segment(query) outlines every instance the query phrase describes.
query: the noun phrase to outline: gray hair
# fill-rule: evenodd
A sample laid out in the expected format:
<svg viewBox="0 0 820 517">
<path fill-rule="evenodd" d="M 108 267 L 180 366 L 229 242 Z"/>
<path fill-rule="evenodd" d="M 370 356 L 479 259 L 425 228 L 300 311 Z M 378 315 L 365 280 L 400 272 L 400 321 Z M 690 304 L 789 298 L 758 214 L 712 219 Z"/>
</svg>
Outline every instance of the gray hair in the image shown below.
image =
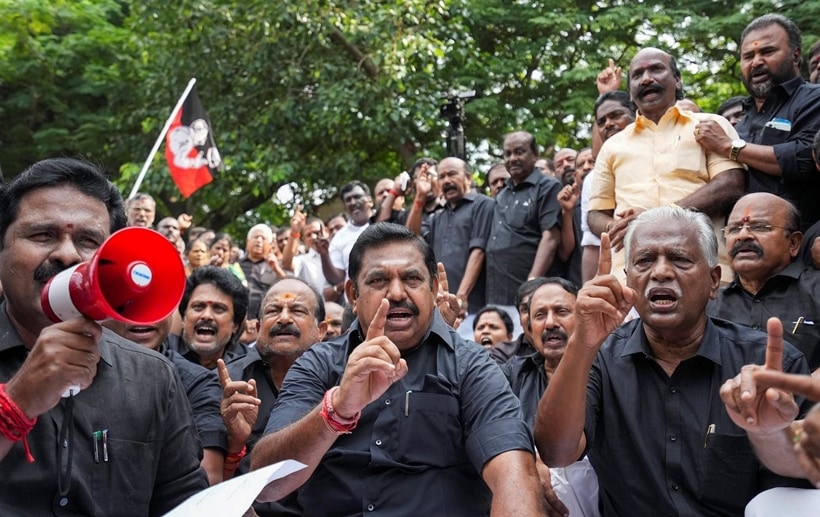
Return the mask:
<svg viewBox="0 0 820 517">
<path fill-rule="evenodd" d="M 247 234 L 247 238 L 250 238 L 252 233 L 257 230 L 262 230 L 266 238 L 269 243 L 273 241 L 273 231 L 267 224 L 261 223 L 255 225 L 251 227 Z"/>
<path fill-rule="evenodd" d="M 710 268 L 718 265 L 718 242 L 711 221 L 705 214 L 676 206 L 664 206 L 647 210 L 641 213 L 628 227 L 624 241 L 625 253 L 625 268 L 629 268 L 633 237 L 638 227 L 646 225 L 658 227 L 673 224 L 679 227 L 688 228 L 694 231 L 698 238 L 699 247 Z"/>
</svg>

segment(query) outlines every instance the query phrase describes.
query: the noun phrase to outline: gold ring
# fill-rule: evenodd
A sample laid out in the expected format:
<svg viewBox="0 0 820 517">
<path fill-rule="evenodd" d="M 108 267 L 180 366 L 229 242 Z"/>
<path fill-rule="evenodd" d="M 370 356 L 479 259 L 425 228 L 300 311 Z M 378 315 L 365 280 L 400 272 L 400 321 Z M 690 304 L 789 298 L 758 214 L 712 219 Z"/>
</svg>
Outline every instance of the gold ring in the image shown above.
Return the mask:
<svg viewBox="0 0 820 517">
<path fill-rule="evenodd" d="M 700 135 L 699 134 L 699 129 L 697 126 L 694 130 L 695 137 L 696 136 Z"/>
</svg>

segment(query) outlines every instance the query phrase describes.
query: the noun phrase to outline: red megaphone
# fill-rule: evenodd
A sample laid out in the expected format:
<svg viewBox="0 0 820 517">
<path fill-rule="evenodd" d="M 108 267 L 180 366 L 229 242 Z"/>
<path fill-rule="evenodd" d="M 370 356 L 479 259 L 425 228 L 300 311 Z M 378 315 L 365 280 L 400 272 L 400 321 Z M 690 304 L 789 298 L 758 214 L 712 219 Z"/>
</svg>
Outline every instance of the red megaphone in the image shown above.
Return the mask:
<svg viewBox="0 0 820 517">
<path fill-rule="evenodd" d="M 186 278 L 183 264 L 177 248 L 156 231 L 144 228 L 130 227 L 115 232 L 102 245 L 91 259 L 61 272 L 48 281 L 41 293 L 41 304 L 45 313 L 51 320 L 56 322 L 82 316 L 98 321 L 112 319 L 135 325 L 147 325 L 163 320 L 177 308 L 184 292 Z"/>
</svg>

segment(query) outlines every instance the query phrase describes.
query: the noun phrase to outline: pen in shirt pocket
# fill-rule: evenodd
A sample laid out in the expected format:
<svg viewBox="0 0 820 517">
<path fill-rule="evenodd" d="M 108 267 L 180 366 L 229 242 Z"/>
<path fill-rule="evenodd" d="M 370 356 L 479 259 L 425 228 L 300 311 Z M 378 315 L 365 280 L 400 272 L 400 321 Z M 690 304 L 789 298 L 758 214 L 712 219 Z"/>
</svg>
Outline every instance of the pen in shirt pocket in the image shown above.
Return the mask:
<svg viewBox="0 0 820 517">
<path fill-rule="evenodd" d="M 801 325 L 809 326 L 813 326 L 816 324 L 811 320 L 807 320 L 801 315 L 793 324 L 792 333 L 793 335 L 797 333 Z"/>
<path fill-rule="evenodd" d="M 716 428 L 716 424 L 711 424 L 707 427 L 706 434 L 704 444 L 704 448 L 707 448 L 710 435 L 715 433 Z"/>
</svg>

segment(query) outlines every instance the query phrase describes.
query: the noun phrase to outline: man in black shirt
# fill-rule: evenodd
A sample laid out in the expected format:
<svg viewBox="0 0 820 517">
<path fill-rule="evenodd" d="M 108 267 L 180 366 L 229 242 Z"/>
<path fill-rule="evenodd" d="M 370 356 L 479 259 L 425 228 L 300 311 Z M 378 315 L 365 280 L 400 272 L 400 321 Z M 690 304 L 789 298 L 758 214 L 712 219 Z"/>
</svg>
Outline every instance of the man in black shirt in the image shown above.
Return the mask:
<svg viewBox="0 0 820 517">
<path fill-rule="evenodd" d="M 169 335 L 167 341 L 168 346 L 189 360 L 211 370 L 216 368 L 218 358 L 228 361 L 246 354 L 247 348 L 237 340 L 245 321 L 248 305 L 248 290 L 234 274 L 227 269 L 214 266 L 204 266 L 194 270 L 187 280 L 185 290 L 179 306 L 183 327 L 181 336 Z"/>
<path fill-rule="evenodd" d="M 820 367 L 820 308 L 817 297 L 820 292 L 820 272 L 811 267 L 806 267 L 798 257 L 802 235 L 799 230 L 799 214 L 791 203 L 773 194 L 757 193 L 746 195 L 737 202 L 730 215 L 724 232 L 731 266 L 735 274 L 734 281 L 720 290 L 716 299 L 707 307 L 710 315 L 757 329 L 765 329 L 768 318 L 777 317 L 783 322 L 785 339 L 804 353 L 812 370 Z"/>
<path fill-rule="evenodd" d="M 740 138 L 732 141 L 714 121 L 699 129 L 699 141 L 705 148 L 746 164 L 749 170 L 747 192 L 768 192 L 784 197 L 796 205 L 801 214 L 801 231 L 820 219 L 820 181 L 811 156 L 812 139 L 820 127 L 820 86 L 806 83 L 800 74 L 802 37 L 798 28 L 790 19 L 778 14 L 768 14 L 754 20 L 744 30 L 741 37 L 740 61 L 743 82 L 750 95 L 744 102 L 745 115 L 735 127 Z"/>
<path fill-rule="evenodd" d="M 717 294 L 721 270 L 717 263 L 717 242 L 710 220 L 703 214 L 676 207 L 659 207 L 642 212 L 630 225 L 625 238 L 627 288 L 611 274 L 611 257 L 608 234 L 603 234 L 598 275 L 579 291 L 575 312 L 575 328 L 562 359 L 540 403 L 536 419 L 535 440 L 543 461 L 550 466 L 565 466 L 587 454 L 598 476 L 601 515 L 738 515 L 768 480 L 756 457 L 773 452 L 766 435 L 744 430 L 728 415 L 718 389 L 725 380 L 737 374 L 746 364 L 764 364 L 767 352 L 767 334 L 706 316 L 706 303 Z M 808 365 L 800 352 L 786 343 L 782 363 L 783 371 L 808 374 Z M 640 317 L 619 327 L 634 304 Z M 773 344 L 779 337 L 772 331 L 768 338 Z"/>
<path fill-rule="evenodd" d="M 533 135 L 520 131 L 506 135 L 504 142 L 504 162 L 511 176 L 504 187 L 497 195 L 492 227 L 486 252 L 487 276 L 487 303 L 512 308 L 517 288 L 527 280 L 550 273 L 553 266 L 560 268 L 555 259 L 560 239 L 560 207 L 556 198 L 562 186 L 555 178 L 543 175 L 535 166 L 538 155 L 538 147 Z"/>
<path fill-rule="evenodd" d="M 425 242 L 407 228 L 389 223 L 376 223 L 363 232 L 352 249 L 346 291 L 358 318 L 347 335 L 311 346 L 291 367 L 266 429 L 267 435 L 255 445 L 252 461 L 254 469 L 289 457 L 305 463 L 308 467 L 272 485 L 263 497 L 276 499 L 298 488 L 298 500 L 306 515 L 333 513 L 347 515 L 377 511 L 387 515 L 487 515 L 491 506 L 506 515 L 544 515 L 530 439 L 515 398 L 501 372 L 481 347 L 463 340 L 445 324 L 435 306 L 439 283 L 434 254 Z"/>
<path fill-rule="evenodd" d="M 207 487 L 207 479 L 199 464 L 201 452 L 185 394 L 171 363 L 161 355 L 123 339 L 87 318 L 77 317 L 55 324 L 44 314 L 39 297 L 45 283 L 61 271 L 90 259 L 111 233 L 125 226 L 125 213 L 119 192 L 94 165 L 70 158 L 40 161 L 0 189 L 0 272 L 6 299 L 0 306 L 0 498 L 0 515 L 163 515 L 195 493 Z M 61 396 L 72 385 L 83 389 L 76 395 Z"/>
</svg>

